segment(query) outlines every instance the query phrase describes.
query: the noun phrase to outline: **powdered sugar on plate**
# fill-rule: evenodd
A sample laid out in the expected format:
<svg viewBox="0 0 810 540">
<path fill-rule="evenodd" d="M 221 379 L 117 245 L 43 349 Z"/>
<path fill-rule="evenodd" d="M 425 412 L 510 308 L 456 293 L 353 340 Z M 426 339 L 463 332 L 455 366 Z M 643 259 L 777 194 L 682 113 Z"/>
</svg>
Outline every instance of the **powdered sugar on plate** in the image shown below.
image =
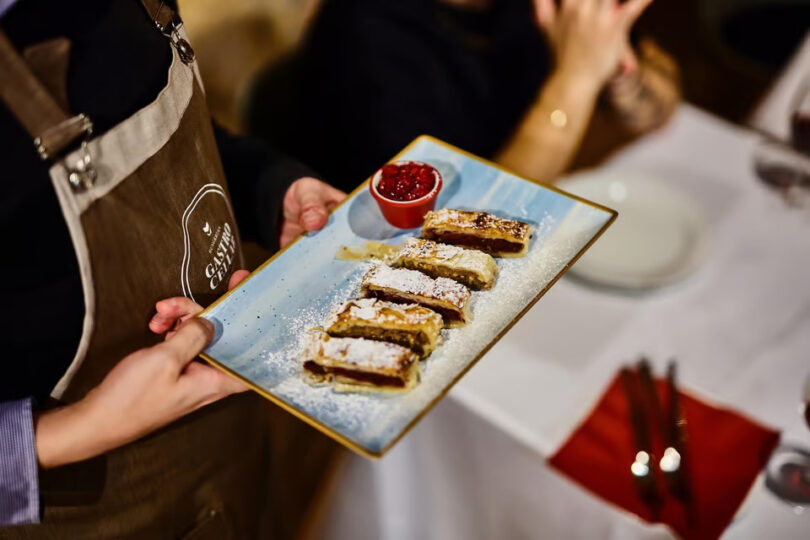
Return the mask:
<svg viewBox="0 0 810 540">
<path fill-rule="evenodd" d="M 398 372 L 418 360 L 417 356 L 409 349 L 402 346 L 382 341 L 376 341 L 360 338 L 346 338 L 332 337 L 321 331 L 314 331 L 305 336 L 303 357 L 308 360 L 313 360 L 324 365 L 333 365 L 352 366 L 362 370 Z"/>
<path fill-rule="evenodd" d="M 444 344 L 421 364 L 421 383 L 405 393 L 339 393 L 329 386 L 311 386 L 304 380 L 301 358 L 302 340 L 309 329 L 323 325 L 330 313 L 346 302 L 361 296 L 361 281 L 370 264 L 333 258 L 337 246 L 362 244 L 380 222 L 376 207 L 359 193 L 331 215 L 329 226 L 298 241 L 270 264 L 244 282 L 224 300 L 205 313 L 218 329 L 216 341 L 205 351 L 211 358 L 254 383 L 266 395 L 301 414 L 325 431 L 369 453 L 380 454 L 458 378 L 528 305 L 534 301 L 610 220 L 613 214 L 508 175 L 425 138 L 413 147 L 404 158 L 428 162 L 440 169 L 447 184 L 438 204 L 460 208 L 487 209 L 495 214 L 530 221 L 534 234 L 525 257 L 497 260 L 498 278 L 492 290 L 471 293 L 472 320 L 464 327 L 443 330 Z M 353 309 L 357 317 L 371 316 L 371 302 L 359 300 Z M 388 243 L 399 246 L 416 232 L 403 231 L 387 238 Z"/>
<path fill-rule="evenodd" d="M 441 316 L 436 313 L 416 304 L 402 304 L 385 301 L 374 298 L 359 298 L 343 303 L 333 310 L 324 323 L 324 327 L 328 330 L 341 319 L 351 318 L 377 322 L 381 324 L 390 323 L 398 323 L 416 327 L 427 323 L 441 325 L 442 321 Z"/>
<path fill-rule="evenodd" d="M 381 264 L 373 267 L 363 278 L 363 287 L 372 286 L 381 289 L 391 289 L 423 297 L 441 300 L 451 303 L 461 310 L 470 296 L 470 290 L 463 285 L 451 279 L 441 277 L 434 279 L 418 271 L 400 268 L 394 268 Z"/>
<path fill-rule="evenodd" d="M 497 267 L 493 258 L 484 252 L 473 249 L 466 249 L 453 245 L 440 243 L 419 238 L 409 238 L 394 260 L 394 266 L 400 266 L 401 261 L 408 259 L 423 260 L 433 260 L 439 263 L 443 263 L 447 266 L 473 272 L 486 282 L 494 279 Z"/>
</svg>

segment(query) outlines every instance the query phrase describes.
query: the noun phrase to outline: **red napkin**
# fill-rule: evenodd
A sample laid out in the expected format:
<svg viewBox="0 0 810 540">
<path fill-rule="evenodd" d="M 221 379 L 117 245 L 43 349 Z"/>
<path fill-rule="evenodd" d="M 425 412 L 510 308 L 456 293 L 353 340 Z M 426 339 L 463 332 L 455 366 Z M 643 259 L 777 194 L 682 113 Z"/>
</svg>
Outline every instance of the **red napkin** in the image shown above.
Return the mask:
<svg viewBox="0 0 810 540">
<path fill-rule="evenodd" d="M 694 517 L 690 528 L 686 509 L 680 500 L 668 495 L 664 478 L 656 466 L 658 488 L 663 501 L 656 520 L 651 509 L 642 502 L 630 470 L 636 451 L 629 415 L 629 408 L 620 378 L 617 376 L 590 415 L 548 462 L 552 466 L 597 495 L 651 522 L 657 521 L 667 524 L 684 538 L 717 538 L 728 525 L 778 442 L 779 433 L 755 423 L 730 410 L 708 405 L 687 394 L 680 393 L 681 407 L 686 420 L 686 454 L 689 461 L 687 467 L 692 493 Z M 658 379 L 656 383 L 660 401 L 666 404 L 666 382 Z M 663 442 L 657 440 L 655 449 L 656 460 L 661 458 Z"/>
</svg>

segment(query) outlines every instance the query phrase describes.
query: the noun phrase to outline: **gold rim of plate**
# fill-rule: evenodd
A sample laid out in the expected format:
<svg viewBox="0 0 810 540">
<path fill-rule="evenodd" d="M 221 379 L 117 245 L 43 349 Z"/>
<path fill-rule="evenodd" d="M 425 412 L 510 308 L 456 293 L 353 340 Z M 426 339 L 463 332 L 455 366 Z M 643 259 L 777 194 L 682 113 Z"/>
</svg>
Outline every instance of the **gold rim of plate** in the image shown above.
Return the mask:
<svg viewBox="0 0 810 540">
<path fill-rule="evenodd" d="M 508 174 L 534 184 L 608 213 L 610 217 L 602 227 L 541 291 L 526 305 L 488 345 L 484 347 L 444 389 L 416 416 L 407 425 L 400 433 L 378 452 L 373 452 L 291 405 L 229 368 L 205 353 L 198 355 L 217 368 L 238 379 L 265 398 L 362 456 L 375 459 L 381 457 L 414 427 L 450 390 L 512 327 L 570 268 L 612 224 L 618 216 L 618 211 L 565 191 L 555 186 L 536 182 L 516 174 L 495 163 L 475 155 L 428 135 L 421 135 L 415 139 L 387 162 L 396 161 L 423 140 L 427 140 Z M 236 287 L 223 295 L 196 316 L 200 317 L 204 316 L 253 277 L 306 235 L 300 235 L 253 271 Z M 331 214 L 368 186 L 369 178 L 356 188 L 342 201 L 332 209 Z"/>
</svg>

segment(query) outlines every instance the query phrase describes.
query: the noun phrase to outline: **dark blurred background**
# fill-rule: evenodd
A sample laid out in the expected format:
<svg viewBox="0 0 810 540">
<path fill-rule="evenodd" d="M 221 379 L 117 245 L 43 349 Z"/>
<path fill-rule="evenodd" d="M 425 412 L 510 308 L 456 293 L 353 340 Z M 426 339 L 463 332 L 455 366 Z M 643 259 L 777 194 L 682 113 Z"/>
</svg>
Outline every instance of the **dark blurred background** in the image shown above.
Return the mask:
<svg viewBox="0 0 810 540">
<path fill-rule="evenodd" d="M 733 122 L 744 122 L 810 26 L 810 0 L 655 0 L 636 26 L 636 35 L 652 37 L 677 60 L 681 70 L 684 96 L 687 101 Z M 235 131 L 240 131 L 239 106 L 245 91 L 258 71 L 296 46 L 318 8 L 319 0 L 180 0 L 181 13 L 198 54 L 211 108 L 219 122 Z"/>
</svg>

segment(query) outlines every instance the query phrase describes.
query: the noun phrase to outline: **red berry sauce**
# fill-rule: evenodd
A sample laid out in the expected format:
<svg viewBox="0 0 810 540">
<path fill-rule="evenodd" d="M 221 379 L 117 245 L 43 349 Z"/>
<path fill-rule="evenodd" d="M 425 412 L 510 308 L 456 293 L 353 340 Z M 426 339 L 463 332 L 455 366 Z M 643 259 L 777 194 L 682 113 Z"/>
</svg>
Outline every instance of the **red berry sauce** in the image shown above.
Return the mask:
<svg viewBox="0 0 810 540">
<path fill-rule="evenodd" d="M 429 165 L 413 162 L 407 162 L 399 164 L 388 164 L 383 167 L 377 189 L 380 194 L 389 199 L 396 201 L 411 201 L 426 196 L 434 187 L 436 183 L 435 169 Z"/>
</svg>

